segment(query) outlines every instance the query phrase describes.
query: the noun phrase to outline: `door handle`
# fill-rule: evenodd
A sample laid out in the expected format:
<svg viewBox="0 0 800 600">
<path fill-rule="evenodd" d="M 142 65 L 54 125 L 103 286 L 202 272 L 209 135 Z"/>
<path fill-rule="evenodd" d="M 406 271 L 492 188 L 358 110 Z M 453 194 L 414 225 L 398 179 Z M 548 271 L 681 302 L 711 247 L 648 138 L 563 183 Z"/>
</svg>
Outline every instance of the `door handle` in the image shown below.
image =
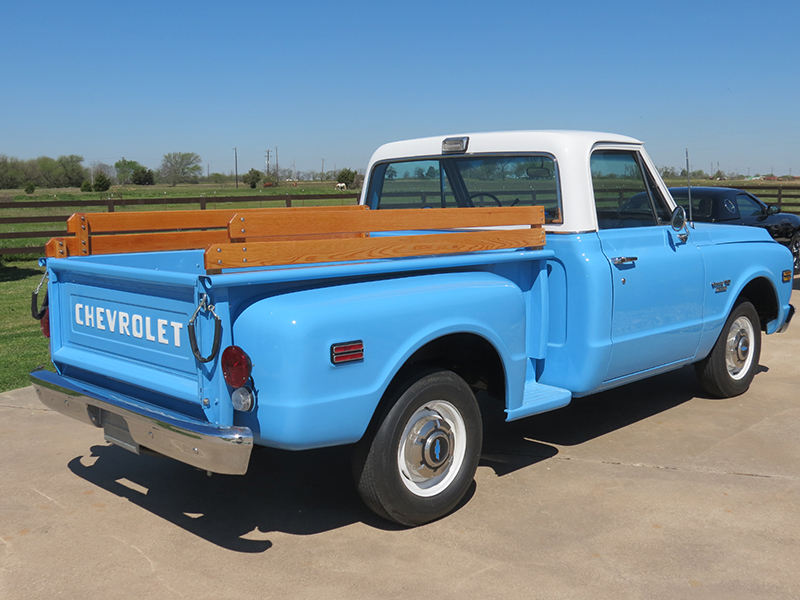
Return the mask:
<svg viewBox="0 0 800 600">
<path fill-rule="evenodd" d="M 614 257 L 616 258 L 611 258 L 611 262 L 615 265 L 619 265 L 623 264 L 636 262 L 638 259 L 638 257 Z"/>
</svg>

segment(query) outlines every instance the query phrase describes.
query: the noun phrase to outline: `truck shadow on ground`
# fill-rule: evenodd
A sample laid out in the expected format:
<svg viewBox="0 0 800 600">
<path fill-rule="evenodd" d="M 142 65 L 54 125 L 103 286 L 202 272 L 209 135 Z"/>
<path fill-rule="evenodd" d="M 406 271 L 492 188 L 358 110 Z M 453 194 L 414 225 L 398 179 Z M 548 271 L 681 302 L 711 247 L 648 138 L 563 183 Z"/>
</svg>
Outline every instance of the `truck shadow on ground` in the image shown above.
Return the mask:
<svg viewBox="0 0 800 600">
<path fill-rule="evenodd" d="M 0 264 L 0 283 L 20 280 L 37 275 L 41 276 L 44 272 L 44 269 L 38 270 L 25 267 L 9 266 Z"/>
<path fill-rule="evenodd" d="M 77 476 L 148 511 L 216 545 L 236 552 L 264 552 L 273 546 L 271 538 L 276 531 L 293 535 L 309 535 L 339 528 L 359 522 L 388 531 L 403 529 L 376 516 L 361 502 L 353 483 L 350 467 L 350 447 L 297 452 L 258 448 L 254 451 L 247 474 L 243 476 L 208 475 L 187 465 L 154 456 L 136 456 L 115 446 L 98 445 L 91 448 L 91 455 L 70 460 L 69 468 Z M 670 409 L 701 395 L 693 369 L 687 368 L 584 399 L 575 399 L 567 408 L 506 424 L 501 411 L 488 411 L 484 419 L 484 448 L 480 464 L 491 468 L 501 476 L 556 456 L 559 446 L 577 445 Z M 463 503 L 467 503 L 476 490 L 474 482 Z"/>
<path fill-rule="evenodd" d="M 694 398 L 704 397 L 692 366 L 583 398 L 574 398 L 567 407 L 509 423 L 504 422 L 504 412 L 496 410 L 484 410 L 484 443 L 481 465 L 493 468 L 497 475 L 501 476 L 552 457 L 558 453 L 556 446 L 574 446 L 623 428 L 678 406 Z"/>
</svg>

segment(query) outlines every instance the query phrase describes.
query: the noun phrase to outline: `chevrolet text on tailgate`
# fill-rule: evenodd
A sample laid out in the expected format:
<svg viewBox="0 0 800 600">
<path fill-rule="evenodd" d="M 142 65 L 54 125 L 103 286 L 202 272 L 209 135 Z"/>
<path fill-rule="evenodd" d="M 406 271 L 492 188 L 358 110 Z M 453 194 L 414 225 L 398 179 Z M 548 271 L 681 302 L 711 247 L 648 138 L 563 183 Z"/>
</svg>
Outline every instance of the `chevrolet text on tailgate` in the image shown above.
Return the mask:
<svg viewBox="0 0 800 600">
<path fill-rule="evenodd" d="M 482 424 L 477 392 L 504 405 L 509 421 L 566 406 L 570 400 L 694 363 L 705 392 L 721 398 L 743 394 L 751 384 L 759 361 L 761 335 L 785 330 L 795 309 L 789 303 L 793 276 L 791 253 L 757 228 L 686 222 L 639 141 L 624 136 L 583 132 L 506 132 L 420 139 L 383 145 L 372 157 L 359 206 L 307 208 L 75 214 L 68 220 L 68 236 L 49 241 L 44 264 L 49 278 L 46 309 L 32 308 L 49 333 L 54 371 L 36 370 L 30 376 L 44 405 L 103 429 L 107 440 L 133 452 L 152 451 L 213 473 L 244 474 L 254 444 L 296 450 L 351 444 L 356 485 L 366 504 L 379 515 L 405 525 L 421 525 L 453 511 L 472 482 L 481 450 Z"/>
</svg>

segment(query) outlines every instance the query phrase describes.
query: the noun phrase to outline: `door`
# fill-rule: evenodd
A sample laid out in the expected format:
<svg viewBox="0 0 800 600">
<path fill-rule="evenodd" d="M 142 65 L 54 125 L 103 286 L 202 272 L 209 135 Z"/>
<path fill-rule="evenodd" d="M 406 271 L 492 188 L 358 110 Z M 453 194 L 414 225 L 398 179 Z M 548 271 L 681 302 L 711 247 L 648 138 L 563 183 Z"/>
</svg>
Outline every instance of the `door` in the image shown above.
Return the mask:
<svg viewBox="0 0 800 600">
<path fill-rule="evenodd" d="M 630 150 L 595 150 L 591 159 L 593 183 L 598 221 L 598 233 L 612 279 L 613 311 L 611 330 L 612 351 L 605 381 L 612 380 L 691 358 L 695 355 L 702 331 L 704 280 L 702 257 L 690 237 L 684 243 L 670 225 L 671 211 L 640 154 Z"/>
</svg>

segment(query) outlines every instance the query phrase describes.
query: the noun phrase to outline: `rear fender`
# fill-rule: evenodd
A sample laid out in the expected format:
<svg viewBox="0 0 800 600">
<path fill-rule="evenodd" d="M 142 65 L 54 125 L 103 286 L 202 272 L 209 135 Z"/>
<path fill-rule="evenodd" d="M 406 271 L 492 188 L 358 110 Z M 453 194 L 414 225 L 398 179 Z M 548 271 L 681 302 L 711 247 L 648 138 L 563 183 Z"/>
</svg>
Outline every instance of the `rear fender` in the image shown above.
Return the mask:
<svg viewBox="0 0 800 600">
<path fill-rule="evenodd" d="M 525 299 L 522 290 L 509 279 L 487 272 L 436 274 L 357 283 L 300 291 L 261 300 L 246 308 L 233 324 L 233 342 L 244 349 L 253 360 L 253 381 L 257 394 L 257 411 L 237 414 L 237 425 L 251 427 L 258 443 L 292 449 L 310 448 L 355 442 L 362 436 L 384 392 L 401 367 L 419 349 L 434 340 L 454 333 L 470 333 L 484 338 L 496 349 L 504 368 L 506 379 L 523 386 L 526 366 Z M 364 355 L 361 361 L 335 365 L 331 360 L 331 346 L 352 341 L 363 341 Z M 507 393 L 523 393 L 517 389 Z"/>
</svg>

